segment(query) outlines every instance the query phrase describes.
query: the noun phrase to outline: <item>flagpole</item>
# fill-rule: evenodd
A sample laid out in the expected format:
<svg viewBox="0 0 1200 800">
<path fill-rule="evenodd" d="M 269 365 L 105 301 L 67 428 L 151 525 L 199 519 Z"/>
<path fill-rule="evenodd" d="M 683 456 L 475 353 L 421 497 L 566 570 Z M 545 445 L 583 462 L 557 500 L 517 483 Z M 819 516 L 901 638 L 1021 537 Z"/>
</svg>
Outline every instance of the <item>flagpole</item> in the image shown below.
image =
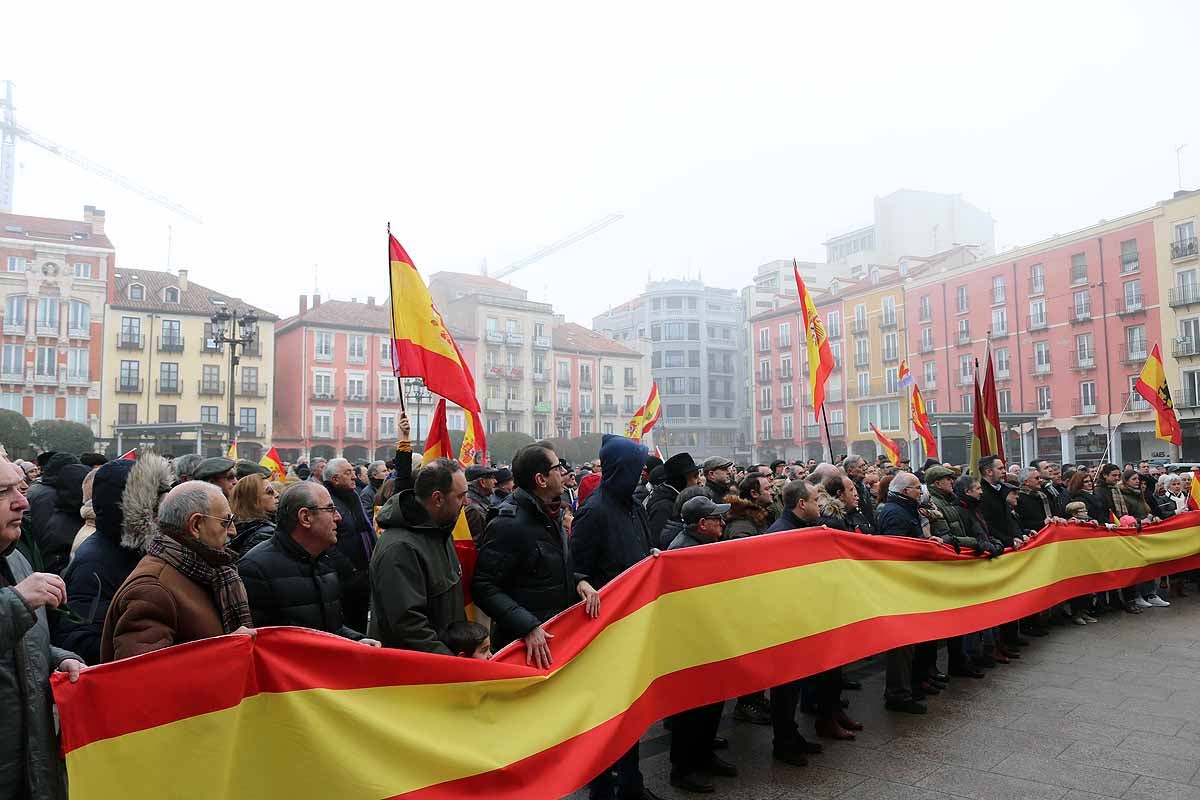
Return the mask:
<svg viewBox="0 0 1200 800">
<path fill-rule="evenodd" d="M 393 370 L 393 376 L 397 383 L 397 389 L 400 401 L 401 413 L 402 418 L 407 418 L 404 396 L 404 386 L 401 378 L 396 374 L 395 353 L 395 320 L 394 316 L 395 298 L 391 297 L 392 286 L 391 275 L 391 250 L 390 246 L 391 238 L 390 221 L 387 222 L 388 246 L 387 260 L 388 268 L 389 306 L 391 341 L 389 347 Z M 419 436 L 419 431 L 415 432 Z"/>
<path fill-rule="evenodd" d="M 1106 438 L 1106 447 L 1101 460 L 1101 466 L 1107 462 L 1109 453 L 1111 447 L 1113 434 L 1112 430 L 1118 430 L 1124 415 L 1130 406 L 1134 392 L 1130 391 L 1127 395 L 1125 404 L 1118 416 L 1116 425 L 1111 427 Z"/>
<path fill-rule="evenodd" d="M 825 429 L 830 458 L 828 463 L 835 464 L 835 456 L 832 445 L 832 441 L 829 423 L 826 409 L 824 403 L 822 405 L 821 411 Z"/>
</svg>

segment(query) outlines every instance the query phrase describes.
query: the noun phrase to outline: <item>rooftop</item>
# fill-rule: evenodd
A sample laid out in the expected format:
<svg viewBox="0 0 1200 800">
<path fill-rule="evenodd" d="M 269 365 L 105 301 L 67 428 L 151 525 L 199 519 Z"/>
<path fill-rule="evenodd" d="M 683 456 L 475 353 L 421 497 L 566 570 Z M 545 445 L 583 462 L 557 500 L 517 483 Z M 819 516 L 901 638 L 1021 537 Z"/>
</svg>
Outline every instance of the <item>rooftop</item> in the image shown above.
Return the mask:
<svg viewBox="0 0 1200 800">
<path fill-rule="evenodd" d="M 261 320 L 274 322 L 278 317 L 270 312 L 255 306 L 242 299 L 213 290 L 188 279 L 186 270 L 181 270 L 179 275 L 163 271 L 139 269 L 121 268 L 113 274 L 111 307 L 115 309 L 183 314 L 212 315 L 222 308 L 243 311 L 252 310 Z M 131 300 L 128 296 L 128 286 L 138 283 L 145 288 L 143 300 Z M 172 286 L 180 290 L 178 303 L 169 303 L 164 300 L 164 290 Z"/>
<path fill-rule="evenodd" d="M 297 325 L 361 330 L 387 334 L 391 328 L 391 313 L 390 300 L 382 303 L 335 300 L 328 300 L 321 302 L 318 296 L 313 298 L 316 304 L 308 308 L 302 313 L 284 319 L 279 322 L 276 329 L 277 334 Z M 464 331 L 448 326 L 456 340 L 474 340 L 475 337 Z"/>
<path fill-rule="evenodd" d="M 113 244 L 102 232 L 94 232 L 92 223 L 83 221 L 68 220 L 22 215 L 0 212 L 0 238 L 59 244 L 70 244 L 114 250 Z"/>
<path fill-rule="evenodd" d="M 641 357 L 641 353 L 604 336 L 574 323 L 565 323 L 554 326 L 552 331 L 554 351 L 630 357 Z"/>
</svg>

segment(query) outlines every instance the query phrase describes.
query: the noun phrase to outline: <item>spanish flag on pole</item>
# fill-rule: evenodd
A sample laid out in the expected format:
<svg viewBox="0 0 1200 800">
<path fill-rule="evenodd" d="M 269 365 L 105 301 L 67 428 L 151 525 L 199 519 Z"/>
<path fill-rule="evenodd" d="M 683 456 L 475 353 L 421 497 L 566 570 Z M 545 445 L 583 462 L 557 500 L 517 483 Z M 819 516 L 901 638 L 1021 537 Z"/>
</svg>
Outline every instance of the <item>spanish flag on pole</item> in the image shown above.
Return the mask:
<svg viewBox="0 0 1200 800">
<path fill-rule="evenodd" d="M 982 388 L 979 382 L 978 370 L 976 369 L 974 387 L 973 423 L 970 458 L 968 469 L 973 475 L 978 475 L 978 460 L 984 456 L 1004 457 L 998 406 L 998 400 L 989 345 L 985 353 L 986 367 Z"/>
<path fill-rule="evenodd" d="M 389 232 L 389 265 L 393 346 L 393 371 L 396 377 L 421 377 L 430 391 L 448 399 L 468 411 L 480 411 L 474 379 L 454 340 L 434 304 L 426 286 L 408 254 Z"/>
<path fill-rule="evenodd" d="M 421 462 L 422 466 L 438 458 L 453 458 L 453 449 L 447 425 L 446 410 L 446 399 L 441 398 L 436 408 L 430 426 Z"/>
<path fill-rule="evenodd" d="M 1182 432 L 1173 405 L 1164 369 L 1159 345 L 1155 344 L 1134 387 L 1135 391 L 1140 395 L 1152 406 L 1156 413 L 1156 437 L 1178 446 L 1182 445 Z"/>
<path fill-rule="evenodd" d="M 794 258 L 793 263 L 800 305 L 800 311 L 806 340 L 810 390 L 812 399 L 814 416 L 819 417 L 823 406 L 826 381 L 834 369 L 834 357 L 825 330 L 813 301 L 799 272 L 798 265 Z"/>
<path fill-rule="evenodd" d="M 656 382 L 653 382 L 646 403 L 636 411 L 627 425 L 626 436 L 638 443 L 647 434 L 660 418 L 661 414 L 661 406 Z"/>
<path fill-rule="evenodd" d="M 932 431 L 922 394 L 919 388 L 914 382 L 912 386 L 911 403 L 911 411 L 913 426 L 915 431 L 923 441 L 926 458 L 936 459 L 939 457 L 936 439 Z"/>
<path fill-rule="evenodd" d="M 872 423 L 870 427 L 876 438 L 884 450 L 885 454 L 892 465 L 896 466 L 900 465 L 901 455 L 899 444 L 887 436 L 882 432 Z"/>
<path fill-rule="evenodd" d="M 258 464 L 270 470 L 274 480 L 283 480 L 284 476 L 284 472 L 281 459 L 275 447 L 272 446 Z"/>
</svg>

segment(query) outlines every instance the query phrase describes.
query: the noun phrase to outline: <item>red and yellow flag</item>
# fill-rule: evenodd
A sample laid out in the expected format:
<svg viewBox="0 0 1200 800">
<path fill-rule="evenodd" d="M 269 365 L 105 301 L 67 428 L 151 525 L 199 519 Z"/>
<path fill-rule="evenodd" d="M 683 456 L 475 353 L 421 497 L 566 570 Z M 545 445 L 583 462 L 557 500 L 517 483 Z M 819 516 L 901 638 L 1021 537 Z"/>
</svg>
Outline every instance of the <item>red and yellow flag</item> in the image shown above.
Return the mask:
<svg viewBox="0 0 1200 800">
<path fill-rule="evenodd" d="M 486 453 L 486 442 L 485 433 L 479 415 L 472 411 L 464 409 L 466 426 L 463 440 L 459 456 L 460 463 L 466 466 L 482 461 Z"/>
<path fill-rule="evenodd" d="M 239 457 L 238 454 L 238 444 L 236 439 L 232 441 L 227 453 L 227 458 L 237 461 Z"/>
<path fill-rule="evenodd" d="M 1200 510 L 1200 471 L 1192 471 L 1189 487 L 1189 494 L 1187 502 L 1187 506 L 1191 511 Z"/>
<path fill-rule="evenodd" d="M 124 454 L 118 457 L 118 460 L 137 460 L 137 448 L 133 448 Z"/>
<path fill-rule="evenodd" d="M 914 381 L 912 385 L 911 404 L 911 413 L 914 430 L 922 440 L 926 458 L 939 458 L 936 438 L 931 428 L 923 397 L 919 388 Z"/>
<path fill-rule="evenodd" d="M 1182 445 L 1182 433 L 1172 401 L 1158 344 L 1156 343 L 1142 370 L 1140 375 L 1134 386 L 1134 390 L 1152 406 L 1156 413 L 1156 437 L 1178 446 Z"/>
<path fill-rule="evenodd" d="M 258 464 L 270 470 L 274 480 L 282 480 L 284 477 L 284 472 L 281 460 L 276 448 L 272 446 L 263 457 Z"/>
<path fill-rule="evenodd" d="M 985 352 L 985 358 L 986 364 L 984 381 L 982 389 L 983 418 L 987 432 L 988 450 L 982 455 L 994 455 L 1004 460 L 1005 456 L 999 415 L 998 398 L 993 363 L 989 344 Z"/>
<path fill-rule="evenodd" d="M 438 458 L 454 458 L 453 448 L 447 425 L 446 406 L 446 399 L 441 397 L 436 408 L 430 426 L 421 462 L 424 465 Z"/>
<path fill-rule="evenodd" d="M 870 427 L 876 438 L 884 450 L 885 454 L 892 465 L 897 466 L 900 464 L 901 454 L 899 444 L 887 436 L 872 423 Z"/>
<path fill-rule="evenodd" d="M 641 561 L 601 590 L 603 614 L 592 620 L 579 603 L 544 624 L 553 639 L 554 664 L 548 671 L 526 665 L 524 644 L 515 642 L 488 661 L 363 646 L 336 636 L 297 628 L 261 628 L 255 637 L 229 634 L 89 668 L 75 684 L 56 672 L 51 683 L 59 711 L 72 800 L 135 798 L 290 800 L 335 794 L 339 798 L 538 800 L 568 796 L 617 759 L 656 721 L 681 711 L 800 679 L 894 648 L 995 627 L 1076 597 L 1200 568 L 1200 514 L 1185 513 L 1132 532 L 1068 524 L 1048 526 L 1030 543 L 997 559 L 980 559 L 932 540 L 880 537 L 816 528 L 671 551 Z M 826 599 L 850 584 L 857 589 L 835 604 Z"/>
<path fill-rule="evenodd" d="M 475 541 L 472 537 L 464 508 L 460 513 L 452 533 L 453 545 L 461 567 L 461 585 L 463 590 L 465 611 L 469 619 L 475 620 L 477 616 L 477 608 L 474 604 L 470 588 L 472 581 L 478 553 Z"/>
<path fill-rule="evenodd" d="M 826 381 L 834 369 L 835 361 L 825 328 L 816 309 L 815 304 L 799 272 L 795 258 L 793 262 L 795 279 L 799 296 L 801 320 L 803 324 L 806 342 L 810 389 L 810 395 L 813 401 L 814 416 L 819 417 L 823 406 Z"/>
<path fill-rule="evenodd" d="M 395 238 L 389 233 L 390 284 L 394 370 L 395 377 L 420 377 L 431 392 L 448 399 L 468 411 L 480 411 L 474 379 L 467 364 L 434 304 L 427 288 L 411 259 Z"/>
<path fill-rule="evenodd" d="M 636 411 L 631 419 L 627 424 L 626 437 L 638 442 L 649 432 L 659 419 L 661 415 L 661 404 L 656 382 L 652 382 L 651 388 L 646 403 Z"/>
</svg>

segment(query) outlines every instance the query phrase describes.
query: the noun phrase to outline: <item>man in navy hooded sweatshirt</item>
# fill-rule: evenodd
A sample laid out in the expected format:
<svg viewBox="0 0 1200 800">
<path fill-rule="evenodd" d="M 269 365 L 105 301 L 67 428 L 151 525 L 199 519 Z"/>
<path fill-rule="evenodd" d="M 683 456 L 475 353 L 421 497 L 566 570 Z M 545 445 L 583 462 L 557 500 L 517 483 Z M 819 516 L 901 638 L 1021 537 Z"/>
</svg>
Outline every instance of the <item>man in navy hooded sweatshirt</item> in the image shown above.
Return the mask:
<svg viewBox="0 0 1200 800">
<path fill-rule="evenodd" d="M 603 436 L 600 456 L 602 477 L 600 483 L 575 514 L 569 545 L 576 569 L 576 580 L 587 580 L 598 590 L 628 568 L 658 551 L 652 548 L 646 513 L 643 507 L 633 499 L 648 453 L 647 448 L 625 437 L 608 434 Z M 589 785 L 589 797 L 594 800 L 657 800 L 658 796 L 645 788 L 639 766 L 638 744 L 636 744 L 613 765 L 602 772 Z"/>
</svg>

